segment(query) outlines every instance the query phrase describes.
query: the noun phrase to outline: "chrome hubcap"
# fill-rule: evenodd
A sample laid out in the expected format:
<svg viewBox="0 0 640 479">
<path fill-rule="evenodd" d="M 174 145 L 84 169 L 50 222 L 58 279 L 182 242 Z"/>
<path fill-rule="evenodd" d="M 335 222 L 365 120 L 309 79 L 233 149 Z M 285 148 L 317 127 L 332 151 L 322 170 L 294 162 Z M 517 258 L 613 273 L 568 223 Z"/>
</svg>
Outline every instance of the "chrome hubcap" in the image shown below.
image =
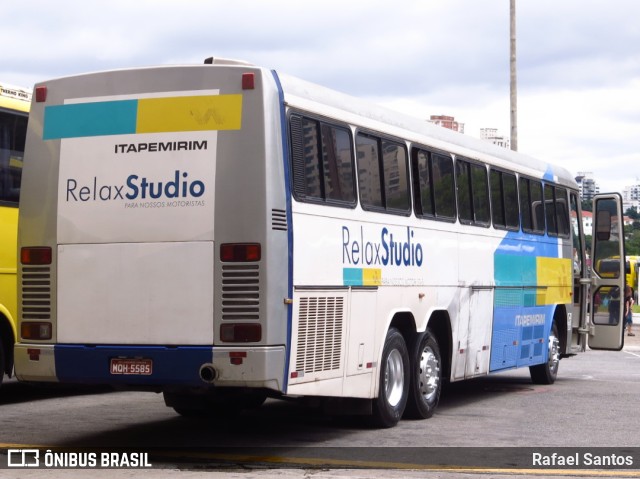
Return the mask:
<svg viewBox="0 0 640 479">
<path fill-rule="evenodd" d="M 550 371 L 554 373 L 557 371 L 560 359 L 559 354 L 559 340 L 552 331 L 549 338 L 549 367 Z"/>
<path fill-rule="evenodd" d="M 437 358 L 431 349 L 428 347 L 423 349 L 419 362 L 419 390 L 425 401 L 430 402 L 435 395 L 438 389 L 440 378 L 440 367 Z"/>
<path fill-rule="evenodd" d="M 386 364 L 384 383 L 385 394 L 388 404 L 394 407 L 401 401 L 404 388 L 404 367 L 402 359 L 402 356 L 399 351 L 394 349 L 389 355 L 387 359 Z"/>
</svg>

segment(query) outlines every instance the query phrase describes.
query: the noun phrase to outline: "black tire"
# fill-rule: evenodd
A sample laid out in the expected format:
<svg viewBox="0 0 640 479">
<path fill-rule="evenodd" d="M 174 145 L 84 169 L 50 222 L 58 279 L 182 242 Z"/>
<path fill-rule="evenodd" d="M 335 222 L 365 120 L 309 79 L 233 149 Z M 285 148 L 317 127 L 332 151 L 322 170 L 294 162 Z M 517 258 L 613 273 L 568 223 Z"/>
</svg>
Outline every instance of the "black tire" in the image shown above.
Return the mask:
<svg viewBox="0 0 640 479">
<path fill-rule="evenodd" d="M 380 364 L 380 381 L 378 397 L 373 400 L 373 409 L 372 424 L 377 427 L 388 428 L 395 426 L 402 417 L 406 406 L 409 391 L 410 377 L 410 364 L 408 352 L 403 336 L 396 328 L 390 328 L 386 337 Z"/>
<path fill-rule="evenodd" d="M 407 405 L 404 417 L 414 419 L 425 419 L 432 416 L 439 402 L 442 389 L 442 363 L 439 346 L 431 330 L 427 329 L 427 331 L 416 336 L 410 351 L 411 365 L 411 379 Z"/>
<path fill-rule="evenodd" d="M 0 337 L 0 385 L 1 387 L 4 378 L 5 372 L 6 363 L 4 346 Z"/>
<path fill-rule="evenodd" d="M 549 385 L 554 383 L 557 377 L 559 366 L 560 355 L 558 330 L 556 322 L 554 321 L 549 335 L 548 342 L 549 351 L 548 352 L 548 360 L 546 363 L 529 367 L 532 383 Z"/>
</svg>

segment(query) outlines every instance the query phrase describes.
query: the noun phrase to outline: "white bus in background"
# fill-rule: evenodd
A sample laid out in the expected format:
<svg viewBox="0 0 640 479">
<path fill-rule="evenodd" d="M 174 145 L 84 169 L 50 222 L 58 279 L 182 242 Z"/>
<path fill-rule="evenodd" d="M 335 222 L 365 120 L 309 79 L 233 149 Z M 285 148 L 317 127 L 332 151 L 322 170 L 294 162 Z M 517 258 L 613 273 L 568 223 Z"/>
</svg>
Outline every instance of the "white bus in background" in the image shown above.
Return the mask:
<svg viewBox="0 0 640 479">
<path fill-rule="evenodd" d="M 622 313 L 601 308 L 588 316 L 590 297 L 615 297 L 624 280 L 624 270 L 604 279 L 588 271 L 581 224 L 571 227 L 570 210 L 581 217 L 577 185 L 566 170 L 266 69 L 240 62 L 209 59 L 205 64 L 109 71 L 52 80 L 36 85 L 29 123 L 20 209 L 20 336 L 16 349 L 16 370 L 19 380 L 101 384 L 163 392 L 167 404 L 182 414 L 220 413 L 260 404 L 267 397 L 306 396 L 326 398 L 343 412 L 371 414 L 374 424 L 393 427 L 403 415 L 425 419 L 434 413 L 444 381 L 456 381 L 520 367 L 529 367 L 534 383 L 554 383 L 560 359 L 587 348 L 622 349 Z M 594 261 L 624 254 L 620 198 L 616 195 L 600 195 L 595 201 Z"/>
</svg>

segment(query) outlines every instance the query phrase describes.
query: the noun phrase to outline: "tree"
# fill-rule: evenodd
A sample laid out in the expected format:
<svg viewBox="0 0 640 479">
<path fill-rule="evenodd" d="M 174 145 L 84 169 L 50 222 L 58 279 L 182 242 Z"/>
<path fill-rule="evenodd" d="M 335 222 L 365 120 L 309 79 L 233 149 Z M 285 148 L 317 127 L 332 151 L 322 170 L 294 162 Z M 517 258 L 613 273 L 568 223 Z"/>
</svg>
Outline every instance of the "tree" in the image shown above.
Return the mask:
<svg viewBox="0 0 640 479">
<path fill-rule="evenodd" d="M 625 242 L 626 255 L 640 255 L 640 230 L 636 230 L 634 229 L 626 239 Z"/>
<path fill-rule="evenodd" d="M 624 215 L 629 217 L 635 220 L 639 220 L 640 218 L 640 214 L 635 208 L 631 207 L 625 211 Z"/>
</svg>

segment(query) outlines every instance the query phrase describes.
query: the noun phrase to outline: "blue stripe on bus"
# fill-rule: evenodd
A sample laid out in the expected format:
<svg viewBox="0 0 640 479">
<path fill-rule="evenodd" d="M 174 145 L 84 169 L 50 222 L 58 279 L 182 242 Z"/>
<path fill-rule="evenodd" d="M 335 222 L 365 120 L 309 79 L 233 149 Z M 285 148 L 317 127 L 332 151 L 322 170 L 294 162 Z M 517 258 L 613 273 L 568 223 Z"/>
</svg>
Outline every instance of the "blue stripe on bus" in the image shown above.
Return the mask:
<svg viewBox="0 0 640 479">
<path fill-rule="evenodd" d="M 276 71 L 272 69 L 272 74 L 277 88 L 280 114 L 280 119 L 281 139 L 283 151 L 283 161 L 285 192 L 287 227 L 288 251 L 288 297 L 293 299 L 293 240 L 292 210 L 291 199 L 292 195 L 291 191 L 289 175 L 289 145 L 287 131 L 286 112 L 283 89 Z M 287 305 L 287 328 L 286 357 L 283 374 L 283 392 L 287 393 L 288 385 L 288 375 L 290 360 L 292 337 L 292 305 Z"/>
<path fill-rule="evenodd" d="M 211 362 L 213 354 L 211 346 L 186 346 L 174 347 L 152 346 L 96 346 L 92 347 L 81 345 L 56 345 L 54 351 L 56 375 L 60 381 L 82 384 L 166 385 L 170 384 L 200 386 L 204 385 L 199 375 L 200 368 L 203 364 Z M 111 375 L 110 370 L 110 359 L 119 357 L 152 359 L 152 375 Z"/>
<path fill-rule="evenodd" d="M 494 296 L 494 306 L 490 361 L 490 372 L 545 363 L 548 359 L 548 338 L 556 305 L 537 305 L 538 284 L 537 257 L 558 258 L 560 254 L 559 247 L 561 241 L 557 238 L 520 232 L 508 232 L 494 253 L 494 277 L 496 288 Z M 553 176 L 549 169 L 544 178 L 549 181 Z"/>
<path fill-rule="evenodd" d="M 43 140 L 78 137 L 99 136 L 125 134 L 132 134 L 136 132 L 138 100 L 121 100 L 119 101 L 110 101 L 75 104 L 56 105 L 46 107 L 44 113 Z"/>
</svg>

